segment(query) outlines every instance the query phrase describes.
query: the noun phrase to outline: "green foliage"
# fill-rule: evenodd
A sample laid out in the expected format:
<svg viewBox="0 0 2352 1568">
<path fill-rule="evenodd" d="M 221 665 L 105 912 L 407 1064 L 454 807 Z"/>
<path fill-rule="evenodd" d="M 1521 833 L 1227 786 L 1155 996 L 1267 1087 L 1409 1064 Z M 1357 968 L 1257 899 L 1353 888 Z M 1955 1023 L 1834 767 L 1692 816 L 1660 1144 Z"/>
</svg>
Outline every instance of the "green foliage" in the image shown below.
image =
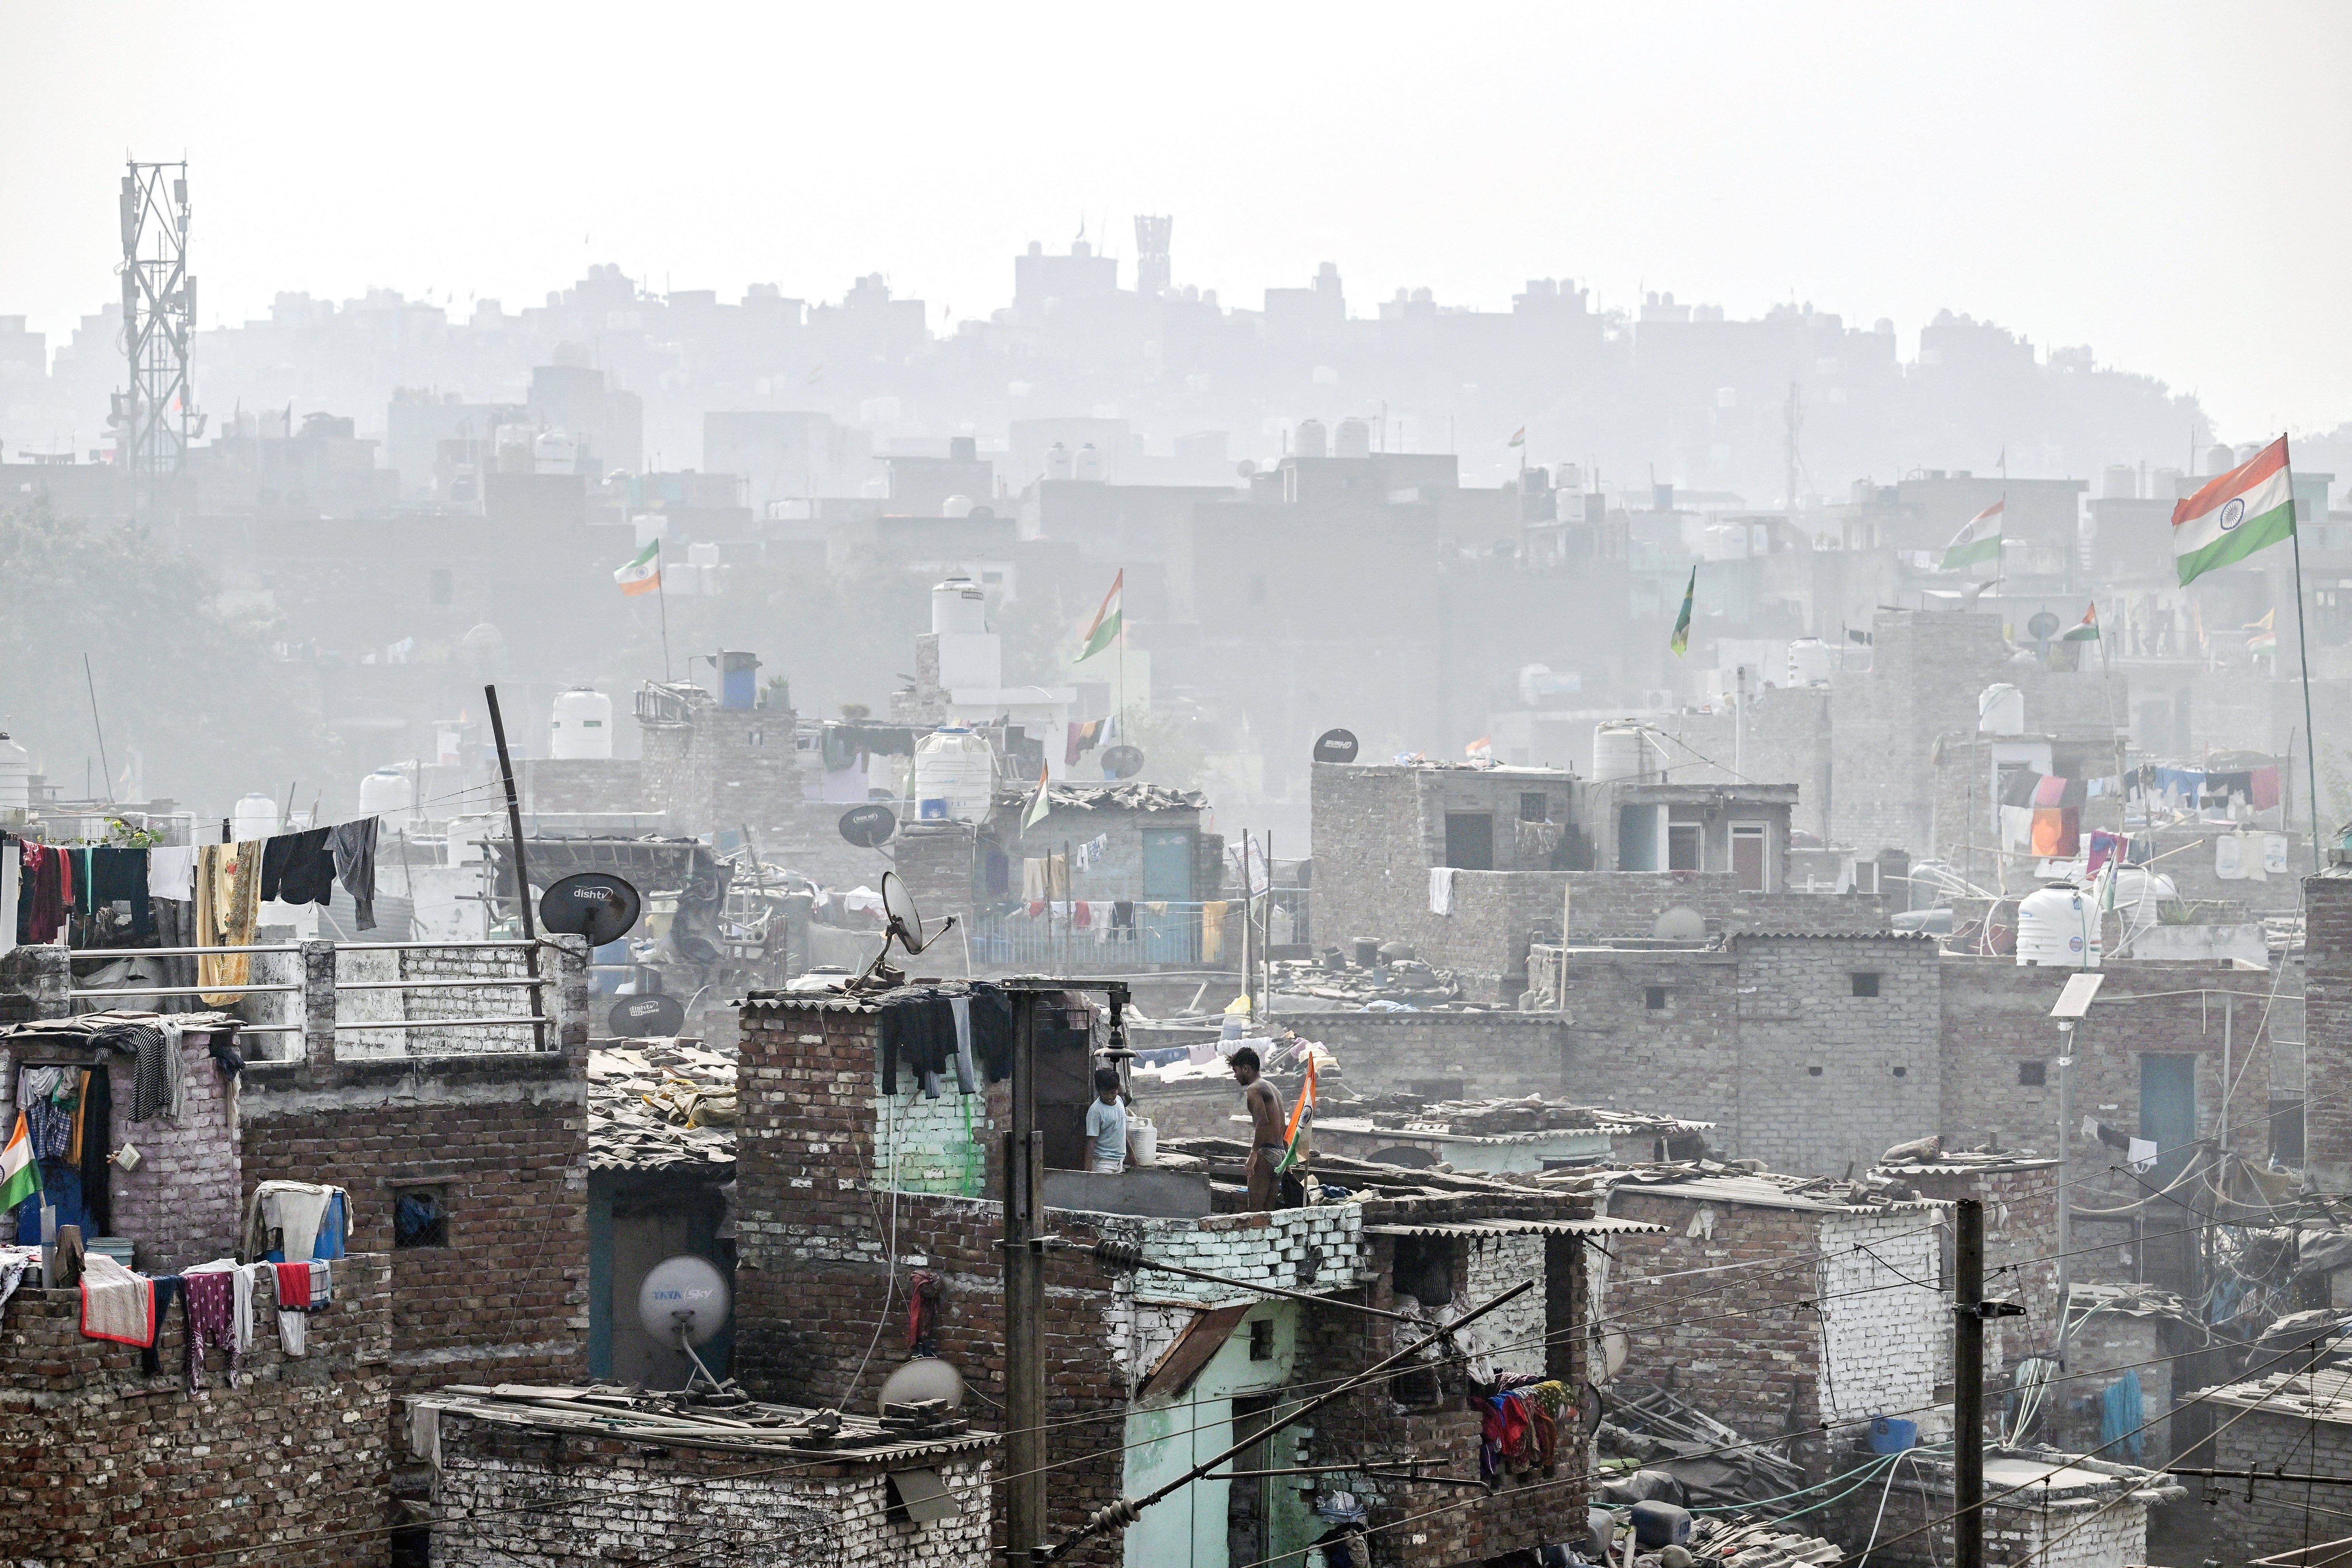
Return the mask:
<svg viewBox="0 0 2352 1568">
<path fill-rule="evenodd" d="M 139 530 L 60 519 L 37 503 L 0 512 L 0 579 L 9 585 L 9 609 L 0 616 L 0 669 L 7 673 L 0 721 L 55 782 L 78 794 L 88 758 L 99 753 L 82 660 L 88 654 L 109 756 L 119 772 L 131 748 L 142 753 L 146 789 L 211 815 L 246 790 L 299 777 L 327 779 L 344 764 L 324 728 L 310 684 L 270 656 L 268 624 L 216 610 L 217 585 L 200 560 Z"/>
</svg>

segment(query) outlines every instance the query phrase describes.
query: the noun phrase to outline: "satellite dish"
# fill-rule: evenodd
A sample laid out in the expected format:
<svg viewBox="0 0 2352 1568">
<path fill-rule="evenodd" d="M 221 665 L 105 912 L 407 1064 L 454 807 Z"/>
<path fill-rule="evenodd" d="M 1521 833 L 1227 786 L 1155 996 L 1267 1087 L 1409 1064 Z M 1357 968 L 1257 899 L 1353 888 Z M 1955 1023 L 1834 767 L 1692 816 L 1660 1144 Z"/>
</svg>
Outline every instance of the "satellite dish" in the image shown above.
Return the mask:
<svg viewBox="0 0 2352 1568">
<path fill-rule="evenodd" d="M 1104 776 L 1112 780 L 1121 780 L 1131 777 L 1141 771 L 1145 762 L 1145 756 L 1141 750 L 1131 745 L 1119 744 L 1106 748 L 1100 760 Z"/>
<path fill-rule="evenodd" d="M 1244 458 L 1238 461 L 1236 465 L 1236 471 L 1239 476 L 1246 479 L 1254 477 L 1259 469 L 1255 459 Z"/>
<path fill-rule="evenodd" d="M 642 905 L 640 895 L 631 883 L 611 873 L 585 872 L 565 876 L 548 887 L 540 902 L 541 923 L 548 931 L 585 936 L 592 950 L 618 940 L 635 925 Z"/>
<path fill-rule="evenodd" d="M 1334 729 L 1325 732 L 1316 740 L 1313 749 L 1313 761 L 1319 763 L 1352 763 L 1358 754 L 1359 742 L 1352 732 L 1343 729 Z"/>
<path fill-rule="evenodd" d="M 894 836 L 897 825 L 896 814 L 888 805 L 869 803 L 851 808 L 842 816 L 838 824 L 841 836 L 853 846 L 877 849 Z"/>
<path fill-rule="evenodd" d="M 638 1288 L 637 1311 L 644 1329 L 661 1343 L 699 1345 L 707 1343 L 727 1324 L 730 1308 L 730 1290 L 719 1268 L 702 1257 L 689 1254 L 670 1257 L 649 1270 Z"/>
<path fill-rule="evenodd" d="M 886 1380 L 879 1393 L 878 1410 L 887 1410 L 891 1405 L 915 1404 L 935 1399 L 944 1401 L 949 1408 L 961 1407 L 967 1387 L 959 1371 L 947 1361 L 932 1356 L 912 1360 L 894 1371 Z"/>
<path fill-rule="evenodd" d="M 1706 937 L 1706 921 L 1698 912 L 1685 906 L 1675 906 L 1663 912 L 1654 923 L 1653 939 L 1666 941 L 1701 941 Z"/>
<path fill-rule="evenodd" d="M 685 1009 L 676 997 L 663 993 L 619 997 L 608 1013 L 608 1029 L 614 1036 L 626 1037 L 672 1037 L 681 1032 L 685 1023 Z"/>
<path fill-rule="evenodd" d="M 862 976 L 860 981 L 871 981 L 881 975 L 894 941 L 904 948 L 909 955 L 919 955 L 956 924 L 956 918 L 950 915 L 938 931 L 925 936 L 919 909 L 910 890 L 896 871 L 886 871 L 882 878 L 881 895 L 887 927 L 882 948 Z"/>
</svg>

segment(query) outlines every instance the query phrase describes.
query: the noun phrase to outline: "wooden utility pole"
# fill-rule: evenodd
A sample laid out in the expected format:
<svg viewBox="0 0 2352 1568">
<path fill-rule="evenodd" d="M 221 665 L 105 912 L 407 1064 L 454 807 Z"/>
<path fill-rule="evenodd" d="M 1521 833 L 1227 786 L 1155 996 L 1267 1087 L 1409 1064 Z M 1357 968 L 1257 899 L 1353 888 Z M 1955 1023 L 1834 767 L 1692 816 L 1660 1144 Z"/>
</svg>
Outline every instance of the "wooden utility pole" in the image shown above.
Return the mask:
<svg viewBox="0 0 2352 1568">
<path fill-rule="evenodd" d="M 1955 1426 L 1954 1495 L 1955 1568 L 1983 1568 L 1983 1336 L 1982 1290 L 1984 1262 L 1983 1205 L 1979 1199 L 1962 1199 L 1958 1203 L 1954 1352 Z"/>
<path fill-rule="evenodd" d="M 1008 1542 L 1013 1562 L 1026 1558 L 1045 1543 L 1045 1522 L 1043 1218 L 1044 1159 L 1043 1132 L 1036 1128 L 1036 1037 L 1040 991 L 1027 986 L 1009 985 L 1013 1014 L 1014 1052 L 1011 1083 L 1010 1128 L 1003 1136 L 1003 1247 L 1006 1376 L 1005 1434 Z"/>
</svg>

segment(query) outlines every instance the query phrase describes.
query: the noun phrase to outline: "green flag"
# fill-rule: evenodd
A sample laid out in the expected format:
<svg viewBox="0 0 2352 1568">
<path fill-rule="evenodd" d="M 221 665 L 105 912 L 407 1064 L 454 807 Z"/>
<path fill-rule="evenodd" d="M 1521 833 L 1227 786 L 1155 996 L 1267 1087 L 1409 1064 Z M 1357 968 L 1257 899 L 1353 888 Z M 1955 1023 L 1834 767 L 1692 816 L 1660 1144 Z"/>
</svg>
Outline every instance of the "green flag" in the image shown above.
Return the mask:
<svg viewBox="0 0 2352 1568">
<path fill-rule="evenodd" d="M 1687 649 L 1696 584 L 1696 567 L 1694 566 L 1670 641 L 1670 648 L 1676 657 L 1683 657 Z"/>
</svg>

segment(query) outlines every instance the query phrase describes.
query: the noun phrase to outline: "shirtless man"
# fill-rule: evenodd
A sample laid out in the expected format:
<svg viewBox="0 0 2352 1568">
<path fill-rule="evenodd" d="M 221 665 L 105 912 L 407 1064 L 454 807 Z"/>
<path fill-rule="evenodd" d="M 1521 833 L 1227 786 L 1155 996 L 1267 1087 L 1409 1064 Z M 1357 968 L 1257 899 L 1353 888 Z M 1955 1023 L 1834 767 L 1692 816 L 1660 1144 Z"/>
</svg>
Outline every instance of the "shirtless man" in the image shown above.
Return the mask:
<svg viewBox="0 0 2352 1568">
<path fill-rule="evenodd" d="M 1234 1051 L 1228 1061 L 1235 1079 L 1244 1089 L 1244 1101 L 1252 1119 L 1252 1149 L 1245 1166 L 1252 1209 L 1265 1211 L 1275 1209 L 1277 1186 L 1276 1168 L 1286 1155 L 1284 1109 L 1278 1093 L 1262 1078 L 1260 1059 L 1253 1047 L 1244 1047 Z"/>
</svg>

